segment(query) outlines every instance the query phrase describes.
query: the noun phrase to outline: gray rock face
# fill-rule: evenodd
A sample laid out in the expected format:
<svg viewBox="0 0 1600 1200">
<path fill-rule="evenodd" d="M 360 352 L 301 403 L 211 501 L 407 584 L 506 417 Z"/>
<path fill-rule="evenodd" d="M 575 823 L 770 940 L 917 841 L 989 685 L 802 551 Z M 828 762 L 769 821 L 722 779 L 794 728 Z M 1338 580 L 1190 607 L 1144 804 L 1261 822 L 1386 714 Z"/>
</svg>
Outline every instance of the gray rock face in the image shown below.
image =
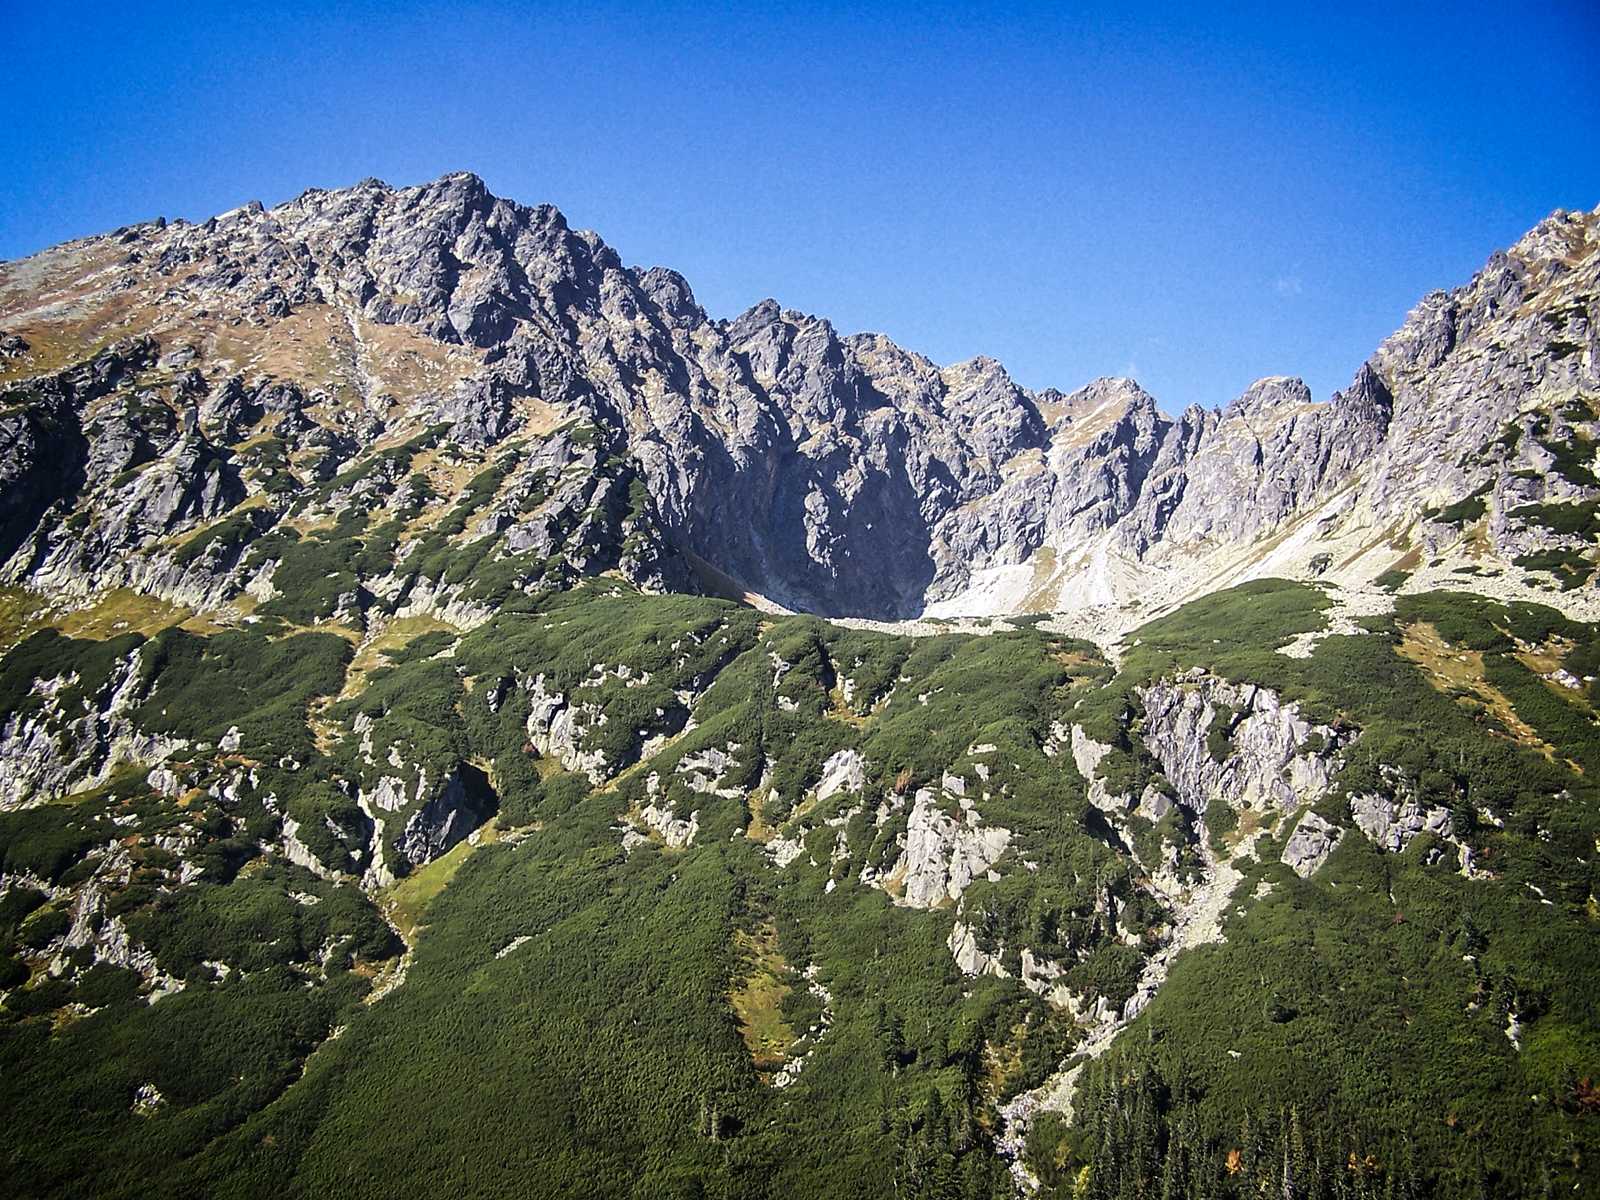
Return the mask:
<svg viewBox="0 0 1600 1200">
<path fill-rule="evenodd" d="M 409 867 L 416 867 L 432 861 L 466 838 L 495 812 L 495 799 L 482 772 L 468 764 L 459 764 L 441 783 L 431 796 L 410 815 L 392 843 L 396 854 Z"/>
<path fill-rule="evenodd" d="M 764 301 L 730 321 L 710 318 L 675 271 L 627 267 L 596 234 L 571 229 L 557 210 L 494 198 L 474 175 L 458 174 L 398 191 L 373 180 L 339 191 L 312 190 L 270 210 L 251 204 L 201 224 L 139 225 L 118 238 L 116 272 L 100 269 L 107 238 L 74 243 L 88 288 L 118 289 L 161 335 L 166 370 L 189 370 L 168 398 L 183 428 L 152 408 L 88 413 L 128 370 L 128 351 L 102 354 L 73 378 L 37 382 L 25 403 L 0 404 L 0 557 L 11 580 L 151 583 L 125 564 L 129 552 L 239 505 L 247 489 L 217 449 L 273 429 L 295 450 L 325 444 L 322 478 L 379 437 L 441 422 L 459 447 L 486 449 L 541 422 L 584 421 L 601 431 L 594 462 L 626 461 L 598 492 L 542 512 L 501 514 L 509 546 L 586 545 L 595 525 L 632 520 L 585 567 L 608 568 L 625 542 L 624 571 L 657 587 L 694 587 L 688 551 L 740 587 L 823 614 L 904 617 L 941 605 L 961 611 L 1118 604 L 1137 595 L 1144 568 L 1207 579 L 1262 557 L 1301 517 L 1315 512 L 1317 539 L 1413 523 L 1424 509 L 1489 489 L 1488 538 L 1506 561 L 1550 539 L 1507 513 L 1550 496 L 1582 499 L 1600 490 L 1559 481 L 1530 435 L 1514 448 L 1499 435 L 1537 408 L 1554 437 L 1571 397 L 1600 390 L 1600 214 L 1557 213 L 1460 289 L 1428 297 L 1332 400 L 1318 404 L 1298 379 L 1265 378 L 1218 412 L 1195 407 L 1171 419 L 1133 382 L 1103 379 L 1070 394 L 1022 389 L 989 358 L 940 367 L 876 334 L 842 336 L 826 321 Z M 327 392 L 207 362 L 190 336 L 202 313 L 261 338 L 310 318 L 352 331 L 354 358 L 334 370 L 305 347 L 291 363 Z M 124 522 L 109 530 L 61 531 L 85 480 L 113 480 L 137 470 Z M 369 365 L 402 336 L 413 358 L 437 357 L 402 406 Z M 6 362 L 27 364 L 35 311 L 24 297 L 0 317 L 17 335 Z M 1313 547 L 1273 569 L 1314 577 L 1342 557 Z M 387 500 L 401 481 L 378 477 L 367 484 Z M 643 510 L 629 503 L 635 480 L 647 498 Z"/>
<path fill-rule="evenodd" d="M 137 650 L 116 665 L 100 686 L 74 704 L 64 703 L 63 692 L 79 682 L 76 676 L 35 681 L 32 692 L 38 707 L 12 712 L 0 727 L 0 811 L 20 808 L 45 799 L 62 796 L 101 783 L 122 763 L 160 764 L 187 744 L 180 739 L 144 733 L 135 727 L 131 714 L 144 695 Z"/>
<path fill-rule="evenodd" d="M 1307 721 L 1296 703 L 1284 704 L 1271 690 L 1220 679 L 1197 669 L 1175 681 L 1163 681 L 1138 691 L 1146 713 L 1142 737 L 1189 808 L 1201 813 L 1218 801 L 1232 808 L 1289 811 L 1325 796 L 1340 765 L 1340 752 L 1350 739 L 1350 733 Z M 1212 731 L 1219 721 L 1226 726 L 1225 754 L 1213 754 Z"/>
<path fill-rule="evenodd" d="M 144 538 L 192 526 L 215 518 L 243 500 L 246 493 L 235 468 L 219 454 L 214 446 L 203 438 L 190 434 L 174 445 L 169 453 L 142 472 L 129 489 L 118 521 L 112 527 L 112 536 L 129 544 L 139 544 Z"/>
<path fill-rule="evenodd" d="M 1295 512 L 1316 502 L 1330 482 L 1342 481 L 1382 443 L 1388 426 L 1391 401 L 1385 386 L 1369 366 L 1363 366 L 1353 387 L 1324 406 L 1314 404 L 1308 388 L 1299 379 L 1273 378 L 1261 380 L 1216 414 L 1191 409 L 1161 433 L 1163 445 L 1137 509 L 1118 531 L 1121 545 L 1137 556 L 1161 541 L 1197 542 L 1209 538 L 1241 542 L 1278 527 Z"/>
<path fill-rule="evenodd" d="M 328 867 L 300 837 L 302 826 L 291 817 L 284 817 L 280 838 L 282 852 L 286 860 L 311 872 L 322 879 L 338 879 L 338 873 Z"/>
<path fill-rule="evenodd" d="M 1415 838 L 1425 831 L 1448 840 L 1454 837 L 1454 823 L 1448 809 L 1440 808 L 1425 809 L 1414 797 L 1406 796 L 1396 799 L 1372 793 L 1360 793 L 1350 798 L 1351 814 L 1357 825 L 1368 838 L 1381 848 L 1394 853 L 1403 852 Z"/>
<path fill-rule="evenodd" d="M 957 965 L 965 975 L 974 976 L 988 973 L 1003 977 L 1007 974 L 997 955 L 986 953 L 982 948 L 974 930 L 960 921 L 956 921 L 946 942 Z"/>
<path fill-rule="evenodd" d="M 904 887 L 899 901 L 909 907 L 932 908 L 958 899 L 974 880 L 988 874 L 1010 845 L 1011 831 L 1002 827 L 983 825 L 977 811 L 969 804 L 961 805 L 961 818 L 951 816 L 938 802 L 932 789 L 920 789 L 915 795 L 904 838 L 904 851 L 883 882 L 899 879 Z"/>
<path fill-rule="evenodd" d="M 1337 847 L 1345 832 L 1311 811 L 1307 811 L 1302 816 L 1284 847 L 1281 859 L 1302 878 L 1308 878 L 1318 870 Z"/>
<path fill-rule="evenodd" d="M 31 566 L 38 552 L 24 545 L 40 528 L 49 526 L 52 512 L 62 517 L 70 508 L 72 499 L 89 477 L 90 445 L 84 435 L 81 417 L 85 406 L 114 389 L 124 375 L 150 365 L 154 359 L 155 343 L 144 340 L 115 344 L 81 366 L 55 376 L 0 391 L 0 563 L 16 555 Z M 128 450 L 130 460 L 137 451 Z"/>
<path fill-rule="evenodd" d="M 142 402 L 138 396 L 120 395 L 116 402 L 101 409 L 85 430 L 90 444 L 86 466 L 86 486 L 97 489 L 113 486 L 121 475 L 151 461 L 171 448 L 177 437 L 177 423 L 170 409 L 160 402 Z"/>
<path fill-rule="evenodd" d="M 546 691 L 544 675 L 540 675 L 526 684 L 531 696 L 531 710 L 526 725 L 530 743 L 540 754 L 558 759 L 565 769 L 586 774 L 597 787 L 610 773 L 603 751 L 583 749 L 583 734 L 592 726 L 605 723 L 606 715 L 597 704 L 569 704 L 565 695 Z"/>
<path fill-rule="evenodd" d="M 670 808 L 653 803 L 641 809 L 641 817 L 647 827 L 660 837 L 664 845 L 673 849 L 682 849 L 692 844 L 698 831 L 698 810 L 691 812 L 687 818 L 677 817 Z"/>
<path fill-rule="evenodd" d="M 858 750 L 840 750 L 828 758 L 822 766 L 821 775 L 815 790 L 815 797 L 820 802 L 842 793 L 859 793 L 865 785 L 865 759 Z"/>
<path fill-rule="evenodd" d="M 1087 784 L 1089 801 L 1104 812 L 1117 812 L 1126 808 L 1129 798 L 1125 795 L 1112 795 L 1099 771 L 1100 762 L 1114 749 L 1111 745 L 1096 741 L 1086 733 L 1081 726 L 1073 725 L 1070 734 L 1070 747 L 1075 766 Z"/>
</svg>

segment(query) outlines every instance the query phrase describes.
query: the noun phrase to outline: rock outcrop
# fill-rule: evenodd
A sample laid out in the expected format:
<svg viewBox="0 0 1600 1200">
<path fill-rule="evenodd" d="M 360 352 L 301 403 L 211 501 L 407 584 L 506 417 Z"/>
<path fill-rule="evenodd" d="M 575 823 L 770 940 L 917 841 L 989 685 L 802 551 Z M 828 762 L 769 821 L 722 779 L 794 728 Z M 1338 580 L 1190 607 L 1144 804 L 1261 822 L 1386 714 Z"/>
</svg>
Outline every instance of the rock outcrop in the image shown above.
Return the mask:
<svg viewBox="0 0 1600 1200">
<path fill-rule="evenodd" d="M 1350 812 L 1357 826 L 1374 844 L 1392 853 L 1400 853 L 1406 850 L 1414 839 L 1425 832 L 1447 840 L 1454 839 L 1454 822 L 1449 810 L 1442 807 L 1425 808 L 1414 796 L 1405 795 L 1397 799 L 1373 793 L 1358 793 L 1350 798 Z"/>
<path fill-rule="evenodd" d="M 462 763 L 445 777 L 431 794 L 411 812 L 392 843 L 396 855 L 408 870 L 432 861 L 466 838 L 496 812 L 496 799 L 483 772 L 471 765 Z"/>
<path fill-rule="evenodd" d="M 863 880 L 896 892 L 897 902 L 916 908 L 932 908 L 958 900 L 975 879 L 990 875 L 1011 842 L 1011 831 L 1000 826 L 984 825 L 974 803 L 950 786 L 950 776 L 938 794 L 930 788 L 919 789 L 914 796 L 901 842 L 902 853 L 886 873 L 864 872 Z M 950 814 L 953 807 L 959 815 Z"/>
<path fill-rule="evenodd" d="M 571 229 L 558 210 L 495 198 L 474 175 L 458 174 L 399 190 L 372 180 L 338 191 L 313 190 L 271 209 L 251 204 L 203 223 L 148 224 L 50 251 L 49 280 L 81 296 L 69 312 L 12 285 L 0 313 L 8 334 L 0 409 L 0 559 L 6 579 L 43 586 L 193 588 L 163 541 L 255 502 L 262 534 L 306 475 L 333 481 L 377 441 L 442 428 L 450 445 L 478 455 L 516 439 L 530 456 L 485 528 L 513 553 L 561 551 L 586 573 L 615 568 L 654 587 L 740 589 L 801 610 L 876 617 L 1026 610 L 1116 610 L 1138 598 L 1145 612 L 1232 579 L 1270 574 L 1370 579 L 1399 556 L 1376 531 L 1392 526 L 1449 549 L 1462 529 L 1433 519 L 1452 503 L 1482 496 L 1487 544 L 1505 565 L 1503 584 L 1572 607 L 1592 601 L 1511 566 L 1551 540 L 1583 552 L 1517 509 L 1593 498 L 1600 489 L 1551 469 L 1548 447 L 1594 426 L 1593 414 L 1571 404 L 1600 390 L 1600 213 L 1556 213 L 1458 290 L 1429 296 L 1330 401 L 1318 402 L 1298 379 L 1264 378 L 1226 406 L 1168 416 L 1132 381 L 1098 380 L 1070 394 L 1022 389 L 990 358 L 940 367 L 876 334 L 842 335 L 826 321 L 764 301 L 730 321 L 710 317 L 675 271 L 627 267 L 596 234 Z M 75 320 L 114 304 L 133 337 L 65 372 L 30 372 L 35 345 L 83 336 Z M 359 471 L 349 493 L 386 500 L 404 477 Z M 285 350 L 310 321 L 334 330 L 317 354 Z M 244 586 L 227 555 L 199 565 L 231 595 Z M 270 372 L 239 372 L 241 345 L 274 365 Z M 0 283 L 36 267 L 0 264 Z M 229 328 L 227 353 L 209 322 Z"/>
<path fill-rule="evenodd" d="M 1306 811 L 1297 823 L 1282 852 L 1281 860 L 1303 879 L 1316 873 L 1342 840 L 1345 831 L 1330 823 L 1313 811 Z"/>
<path fill-rule="evenodd" d="M 1141 736 L 1166 775 L 1192 810 L 1203 814 L 1213 802 L 1233 808 L 1291 811 L 1304 803 L 1317 801 L 1327 793 L 1351 733 L 1307 720 L 1296 703 L 1283 703 L 1272 690 L 1224 680 L 1197 669 L 1182 677 L 1138 689 L 1145 714 Z"/>
<path fill-rule="evenodd" d="M 582 773 L 598 786 L 608 776 L 609 770 L 603 751 L 583 749 L 582 738 L 589 728 L 603 724 L 607 718 L 602 708 L 592 704 L 569 704 L 565 695 L 547 691 L 543 674 L 525 684 L 531 699 L 531 710 L 526 725 L 530 744 L 541 754 L 557 759 L 565 769 Z"/>
<path fill-rule="evenodd" d="M 86 680 L 77 675 L 33 681 L 30 701 L 8 714 L 0 726 L 0 811 L 24 807 L 41 800 L 58 797 L 102 783 L 120 764 L 146 763 L 155 768 L 186 746 L 183 740 L 141 730 L 132 719 L 133 711 L 144 697 L 145 683 L 140 674 L 138 648 L 114 662 L 98 680 Z"/>
</svg>

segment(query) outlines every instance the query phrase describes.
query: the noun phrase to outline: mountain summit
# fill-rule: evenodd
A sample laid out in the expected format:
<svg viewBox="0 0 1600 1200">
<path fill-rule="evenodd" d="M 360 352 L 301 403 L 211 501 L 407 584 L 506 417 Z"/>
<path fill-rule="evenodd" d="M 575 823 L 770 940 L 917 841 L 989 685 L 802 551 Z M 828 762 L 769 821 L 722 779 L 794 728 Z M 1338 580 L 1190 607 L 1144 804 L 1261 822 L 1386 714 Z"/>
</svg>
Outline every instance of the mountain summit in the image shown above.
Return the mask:
<svg viewBox="0 0 1600 1200">
<path fill-rule="evenodd" d="M 1587 500 L 1584 475 L 1545 471 L 1588 419 L 1566 400 L 1597 390 L 1593 304 L 1600 278 L 1600 214 L 1556 213 L 1462 287 L 1427 297 L 1332 400 L 1318 404 L 1298 379 L 1266 378 L 1216 412 L 1193 408 L 1170 420 L 1135 384 L 1104 379 L 1070 394 L 1024 390 L 989 358 L 941 367 L 877 334 L 841 336 L 828 322 L 765 301 L 729 322 L 710 318 L 675 271 L 628 268 L 596 234 L 571 230 L 557 209 L 496 199 L 474 174 L 396 190 L 373 179 L 340 191 L 313 190 L 270 210 L 252 203 L 197 225 L 156 222 L 82 240 L 0 268 L 0 326 L 11 345 L 0 378 L 78 388 L 85 427 L 45 448 L 17 417 L 6 434 L 5 577 L 83 592 L 126 581 L 161 595 L 238 593 L 248 582 L 226 558 L 176 565 L 172 538 L 253 500 L 252 529 L 265 533 L 308 477 L 331 479 L 378 450 L 442 424 L 447 443 L 473 454 L 581 427 L 594 430 L 599 454 L 620 463 L 617 487 L 639 484 L 651 535 L 635 576 L 663 586 L 736 590 L 797 611 L 882 618 L 1077 611 L 1095 636 L 1113 636 L 1152 614 L 1227 582 L 1274 576 L 1362 585 L 1399 564 L 1424 588 L 1472 570 L 1497 596 L 1551 599 L 1572 612 L 1594 615 L 1587 567 L 1540 567 L 1584 544 L 1536 517 L 1544 505 Z M 131 385 L 163 397 L 162 411 L 97 419 Z M 73 385 L 51 374 L 98 351 L 100 379 Z M 273 433 L 281 466 L 226 450 Z M 501 535 L 527 540 L 543 515 L 501 514 Z M 1482 529 L 1439 517 L 1481 508 Z M 39 523 L 46 510 L 74 516 L 73 530 Z"/>
</svg>

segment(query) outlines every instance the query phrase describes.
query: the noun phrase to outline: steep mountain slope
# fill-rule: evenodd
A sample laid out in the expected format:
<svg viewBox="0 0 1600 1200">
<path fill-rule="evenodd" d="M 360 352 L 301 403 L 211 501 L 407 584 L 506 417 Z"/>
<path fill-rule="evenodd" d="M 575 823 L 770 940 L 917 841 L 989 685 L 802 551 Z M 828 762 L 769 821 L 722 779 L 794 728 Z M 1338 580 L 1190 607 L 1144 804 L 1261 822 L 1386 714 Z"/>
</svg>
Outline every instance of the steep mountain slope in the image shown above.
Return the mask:
<svg viewBox="0 0 1600 1200">
<path fill-rule="evenodd" d="M 199 225 L 141 225 L 0 267 L 0 325 L 18 351 L 4 365 L 5 378 L 49 379 L 52 369 L 129 338 L 102 367 L 126 376 L 125 388 L 166 388 L 151 419 L 120 413 L 81 432 L 70 462 L 44 464 L 28 457 L 50 403 L 8 436 L 18 511 L 7 516 L 7 574 L 41 586 L 98 586 L 107 551 L 161 558 L 154 539 L 260 495 L 275 466 L 225 472 L 208 488 L 208 450 L 274 433 L 288 456 L 284 467 L 329 475 L 364 452 L 443 423 L 459 453 L 545 434 L 562 422 L 592 422 L 644 486 L 681 577 L 694 562 L 715 583 L 828 615 L 1116 610 L 1107 627 L 1119 630 L 1218 581 L 1321 574 L 1363 585 L 1398 562 L 1448 573 L 1470 565 L 1508 599 L 1555 592 L 1562 607 L 1594 617 L 1581 545 L 1566 530 L 1599 491 L 1584 464 L 1599 390 L 1594 364 L 1600 214 L 1558 214 L 1498 256 L 1468 286 L 1427 298 L 1340 395 L 1315 404 L 1298 380 L 1266 379 L 1217 413 L 1194 408 L 1172 421 L 1127 381 L 1100 381 L 1067 397 L 1017 388 L 998 364 L 984 359 L 942 369 L 878 336 L 841 337 L 826 323 L 764 302 L 731 322 L 712 321 L 674 272 L 625 268 L 599 237 L 570 230 L 549 206 L 529 209 L 492 197 L 471 175 L 392 191 L 377 183 L 310 193 L 267 212 L 254 204 Z M 147 527 L 24 545 L 44 504 L 80 508 L 88 494 L 148 461 L 171 459 L 178 485 L 200 489 Z M 22 483 L 43 473 L 63 475 L 49 487 Z"/>
<path fill-rule="evenodd" d="M 599 239 L 457 176 L 398 192 L 375 182 L 202 223 L 136 226 L 0 268 L 0 1001 L 4 1178 L 17 1196 L 424 1194 L 504 1196 L 1528 1196 L 1593 1189 L 1599 1059 L 1600 627 L 1595 620 L 1597 214 L 1554 216 L 1457 292 L 1429 297 L 1332 402 L 1316 404 L 1295 380 L 1264 380 L 1226 408 L 1169 417 L 1127 380 L 1030 394 L 987 359 L 950 368 L 765 303 L 729 323 L 709 319 L 674 273 L 625 269 Z"/>
</svg>

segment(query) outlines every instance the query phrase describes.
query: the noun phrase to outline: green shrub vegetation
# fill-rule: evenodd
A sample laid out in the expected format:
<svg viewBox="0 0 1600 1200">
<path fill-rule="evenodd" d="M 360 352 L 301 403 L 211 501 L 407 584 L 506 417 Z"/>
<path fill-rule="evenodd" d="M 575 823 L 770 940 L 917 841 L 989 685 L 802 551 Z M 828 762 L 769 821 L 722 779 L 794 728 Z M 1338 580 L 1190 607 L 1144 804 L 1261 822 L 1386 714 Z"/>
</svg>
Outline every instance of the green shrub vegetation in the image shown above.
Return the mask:
<svg viewBox="0 0 1600 1200">
<path fill-rule="evenodd" d="M 1487 498 L 1493 490 L 1493 482 L 1484 485 L 1468 496 L 1441 509 L 1429 507 L 1423 509 L 1423 516 L 1441 523 L 1459 526 L 1467 524 L 1482 517 L 1487 510 Z"/>
<path fill-rule="evenodd" d="M 229 631 L 204 638 L 175 628 L 158 635 L 141 653 L 141 668 L 152 687 L 137 711 L 137 720 L 149 730 L 216 744 L 232 729 L 238 729 L 241 748 L 272 762 L 285 755 L 305 759 L 314 752 L 306 715 L 311 699 L 339 691 L 351 653 L 349 642 L 332 634 L 308 633 L 275 640 L 255 631 Z"/>
<path fill-rule="evenodd" d="M 1147 865 L 1171 854 L 1180 873 L 1199 869 L 1201 830 L 1184 809 L 1115 829 L 1091 803 L 1059 731 L 1075 723 L 1112 748 L 1100 770 L 1113 791 L 1173 790 L 1139 737 L 1141 686 L 1196 668 L 1270 688 L 1353 738 L 1323 815 L 1349 827 L 1348 795 L 1399 790 L 1450 810 L 1480 877 L 1463 876 L 1454 847 L 1426 834 L 1395 855 L 1348 831 L 1321 872 L 1303 881 L 1277 859 L 1286 826 L 1266 833 L 1225 916 L 1224 939 L 1183 952 L 1141 1015 L 1082 1076 L 1073 1118 L 1036 1120 L 1024 1153 L 1045 1197 L 1535 1195 L 1583 1187 L 1597 1144 L 1590 1084 L 1600 1066 L 1600 950 L 1593 915 L 1600 759 L 1592 699 L 1555 686 L 1523 661 L 1537 649 L 1584 679 L 1600 664 L 1597 630 L 1544 607 L 1449 593 L 1398 597 L 1395 611 L 1292 659 L 1276 649 L 1327 621 L 1321 589 L 1267 579 L 1200 600 L 1138 630 L 1115 672 L 1092 646 L 1029 624 L 1008 633 L 907 638 L 687 596 L 646 596 L 610 578 L 511 589 L 532 565 L 507 567 L 507 602 L 469 631 L 431 630 L 389 650 L 341 699 L 353 650 L 344 637 L 291 629 L 329 612 L 317 571 L 360 581 L 375 540 L 399 538 L 395 518 L 344 516 L 322 532 L 255 543 L 298 588 L 269 622 L 205 636 L 180 629 L 95 643 L 36 633 L 0 662 L 0 712 L 34 717 L 52 711 L 36 680 L 54 680 L 74 713 L 137 669 L 136 729 L 182 740 L 179 795 L 156 795 L 139 769 L 0 820 L 0 1107 L 9 1117 L 5 1170 L 15 1195 L 175 1196 L 460 1194 L 478 1196 L 1007 1197 L 1015 1186 L 995 1147 L 998 1104 L 1050 1077 L 1083 1036 L 1068 1012 L 1022 986 L 1020 949 L 1064 964 L 1063 985 L 1120 1008 L 1172 917 L 1148 890 Z M 1012 837 L 996 872 L 966 888 L 958 917 L 1006 973 L 963 976 L 948 949 L 955 909 L 911 910 L 861 874 L 895 865 L 916 803 L 960 814 L 956 792 Z M 360 876 L 374 822 L 358 800 L 392 775 L 403 782 L 379 849 L 399 876 L 394 838 L 449 778 L 493 791 L 494 832 L 403 884 L 410 952 L 402 983 L 372 1003 L 374 979 L 394 980 L 402 945 Z M 798 1078 L 775 1088 L 771 1047 L 752 1057 L 733 1006 L 757 938 L 774 979 L 769 1028 L 794 1030 Z M 1439 688 L 1399 647 L 1420 622 L 1474 661 L 1517 718 Z M 537 694 L 572 714 L 576 752 L 604 757 L 604 787 L 540 754 L 529 723 Z M 95 931 L 114 921 L 149 962 L 138 972 L 77 946 L 68 888 L 101 891 Z M 622 831 L 651 802 L 698 821 L 691 846 L 623 845 Z M 510 461 L 485 467 L 445 516 L 461 535 L 509 477 Z M 817 800 L 824 762 L 846 748 L 862 754 L 864 785 Z M 1204 825 L 1217 854 L 1235 842 L 1237 815 L 1215 804 Z M 1205 736 L 1211 757 L 1226 761 L 1238 713 L 1219 712 Z M 287 860 L 282 838 L 291 821 L 323 875 Z M 781 870 L 763 843 L 777 832 L 802 846 Z M 714 751 L 718 775 L 695 788 L 687 768 Z"/>
<path fill-rule="evenodd" d="M 1579 503 L 1546 503 L 1520 506 L 1511 510 L 1509 516 L 1525 523 L 1541 526 L 1559 534 L 1579 537 L 1592 541 L 1600 532 L 1600 499 Z"/>
</svg>

